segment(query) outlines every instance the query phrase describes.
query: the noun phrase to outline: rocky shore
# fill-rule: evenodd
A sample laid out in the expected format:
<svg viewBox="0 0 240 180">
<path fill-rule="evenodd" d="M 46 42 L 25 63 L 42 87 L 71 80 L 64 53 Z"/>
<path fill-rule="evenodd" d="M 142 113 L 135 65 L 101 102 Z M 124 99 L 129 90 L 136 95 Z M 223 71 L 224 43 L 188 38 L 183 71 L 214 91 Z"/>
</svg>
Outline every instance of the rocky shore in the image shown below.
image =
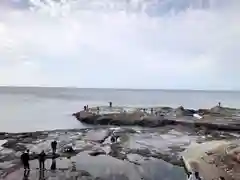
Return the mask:
<svg viewBox="0 0 240 180">
<path fill-rule="evenodd" d="M 73 113 L 73 116 L 78 120 L 83 123 L 95 125 L 104 125 L 127 126 L 131 126 L 154 127 L 160 127 L 168 125 L 181 125 L 193 127 L 202 127 L 208 129 L 222 130 L 231 131 L 240 131 L 240 110 L 232 108 L 217 106 L 210 109 L 200 109 L 196 110 L 190 109 L 186 109 L 183 107 L 173 108 L 169 107 L 143 108 L 133 109 L 130 111 L 128 111 L 123 108 L 114 107 L 90 108 L 90 110 Z"/>
<path fill-rule="evenodd" d="M 223 177 L 226 180 L 236 180 L 240 179 L 240 141 L 238 140 L 229 141 L 223 140 L 218 141 L 214 141 L 206 142 L 202 144 L 195 144 L 191 146 L 186 150 L 182 154 L 183 160 L 186 165 L 187 170 L 191 172 L 193 170 L 197 170 L 200 174 L 205 180 L 219 179 L 219 177 Z"/>
<path fill-rule="evenodd" d="M 94 126 L 84 129 L 73 129 L 18 133 L 10 133 L 4 132 L 0 133 L 0 179 L 13 180 L 21 178 L 36 179 L 57 179 L 61 180 L 79 178 L 89 180 L 157 180 L 161 179 L 176 180 L 186 180 L 186 171 L 192 171 L 191 161 L 196 161 L 201 169 L 200 173 L 207 180 L 218 178 L 221 174 L 229 180 L 235 180 L 239 179 L 238 164 L 239 159 L 238 150 L 239 126 L 239 110 L 230 108 L 216 106 L 210 109 L 201 109 L 197 110 L 185 109 L 181 107 L 175 109 L 168 107 L 130 109 L 115 107 L 109 107 L 91 108 L 86 111 L 82 111 L 72 114 L 80 121 L 87 124 L 102 126 Z M 29 176 L 25 177 L 20 161 L 21 153 L 27 149 L 30 149 L 30 155 L 31 159 L 30 163 L 31 169 Z M 43 150 L 47 153 L 46 170 L 43 175 L 38 168 L 37 154 Z M 58 141 L 57 153 L 54 157 L 51 153 L 50 143 L 54 140 Z M 119 140 L 113 144 L 111 141 L 112 134 L 119 136 Z M 51 169 L 52 165 L 56 165 L 56 170 Z M 220 142 L 221 146 L 216 146 L 216 141 Z M 212 171 L 207 170 L 205 167 L 209 167 Z M 214 171 L 214 177 L 210 174 Z"/>
<path fill-rule="evenodd" d="M 148 180 L 159 180 L 159 178 L 171 180 L 185 180 L 186 176 L 181 158 L 183 152 L 191 145 L 197 143 L 202 143 L 207 141 L 223 139 L 230 140 L 236 139 L 239 135 L 230 132 L 216 131 L 208 131 L 205 129 L 200 129 L 192 128 L 180 125 L 167 125 L 161 128 L 126 128 L 120 127 L 116 128 L 106 127 L 99 127 L 83 129 L 62 130 L 22 133 L 0 133 L 0 140 L 1 145 L 0 150 L 0 179 L 13 180 L 23 176 L 23 170 L 20 164 L 19 158 L 22 152 L 26 149 L 30 149 L 31 157 L 30 165 L 31 169 L 28 179 L 37 179 L 43 176 L 47 179 L 55 178 L 56 179 L 75 179 L 77 178 L 99 180 L 103 179 L 106 180 L 114 179 L 119 180 L 137 180 L 141 179 Z M 37 155 L 42 149 L 47 153 L 46 170 L 44 175 L 39 172 L 38 167 Z M 58 147 L 56 160 L 52 160 L 52 155 L 50 152 L 50 143 L 54 140 L 58 141 Z M 112 134 L 119 135 L 119 142 L 111 143 L 110 138 Z M 56 170 L 51 170 L 51 164 L 56 163 Z M 70 147 L 74 149 L 70 152 L 66 150 Z"/>
</svg>

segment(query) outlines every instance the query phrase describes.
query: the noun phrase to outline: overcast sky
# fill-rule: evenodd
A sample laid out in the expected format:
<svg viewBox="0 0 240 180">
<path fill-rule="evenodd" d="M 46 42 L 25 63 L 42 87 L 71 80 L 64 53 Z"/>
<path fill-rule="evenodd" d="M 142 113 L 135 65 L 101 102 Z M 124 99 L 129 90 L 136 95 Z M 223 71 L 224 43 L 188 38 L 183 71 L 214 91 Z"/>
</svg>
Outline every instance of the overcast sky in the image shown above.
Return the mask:
<svg viewBox="0 0 240 180">
<path fill-rule="evenodd" d="M 88 1 L 82 0 L 70 2 L 66 0 L 61 4 L 48 0 L 44 3 L 35 0 L 30 3 L 26 0 L 2 1 L 0 12 L 0 85 L 29 86 L 73 86 L 77 87 L 138 88 L 171 89 L 217 89 L 240 90 L 240 28 L 239 24 L 240 14 L 240 0 L 213 0 L 207 5 L 199 4 L 200 0 L 152 0 L 147 3 L 142 0 L 122 1 L 104 0 Z"/>
</svg>

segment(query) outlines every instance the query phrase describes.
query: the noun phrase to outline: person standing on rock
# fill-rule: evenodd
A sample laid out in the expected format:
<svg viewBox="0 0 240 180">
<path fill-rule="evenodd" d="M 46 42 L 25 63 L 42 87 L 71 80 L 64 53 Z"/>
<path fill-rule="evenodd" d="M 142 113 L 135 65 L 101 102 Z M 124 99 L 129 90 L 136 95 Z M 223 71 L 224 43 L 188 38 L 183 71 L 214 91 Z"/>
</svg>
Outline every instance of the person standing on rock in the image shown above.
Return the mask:
<svg viewBox="0 0 240 180">
<path fill-rule="evenodd" d="M 29 162 L 29 158 L 30 160 L 29 155 L 29 150 L 25 151 L 21 156 L 21 160 L 24 167 L 24 170 L 29 170 L 30 169 Z"/>
<path fill-rule="evenodd" d="M 109 107 L 112 108 L 112 102 L 109 102 Z"/>
<path fill-rule="evenodd" d="M 221 102 L 218 102 L 218 107 L 221 107 Z"/>
<path fill-rule="evenodd" d="M 39 167 L 40 171 L 42 168 L 44 171 L 45 167 L 45 163 L 46 155 L 44 151 L 44 149 L 39 155 L 38 160 L 39 158 Z"/>
<path fill-rule="evenodd" d="M 52 153 L 55 154 L 56 152 L 57 144 L 57 140 L 56 142 L 55 140 L 51 142 Z"/>
<path fill-rule="evenodd" d="M 151 115 L 153 115 L 153 111 L 154 111 L 152 107 L 151 109 Z"/>
<path fill-rule="evenodd" d="M 194 161 L 190 161 L 189 164 L 192 169 L 192 171 L 188 179 L 189 180 L 202 180 L 200 176 L 199 175 L 199 167 L 198 162 Z"/>
</svg>

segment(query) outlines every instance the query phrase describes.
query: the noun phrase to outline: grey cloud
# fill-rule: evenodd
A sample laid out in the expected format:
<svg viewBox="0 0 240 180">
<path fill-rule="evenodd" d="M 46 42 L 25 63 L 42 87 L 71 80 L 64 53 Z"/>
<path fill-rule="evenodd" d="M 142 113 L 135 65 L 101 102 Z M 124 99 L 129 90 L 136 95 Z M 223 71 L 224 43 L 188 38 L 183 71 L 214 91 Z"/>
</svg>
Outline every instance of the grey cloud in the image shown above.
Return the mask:
<svg viewBox="0 0 240 180">
<path fill-rule="evenodd" d="M 226 89 L 240 89 L 237 82 L 240 75 L 238 71 L 239 63 L 238 58 L 240 54 L 239 47 L 240 32 L 238 22 L 240 16 L 239 9 L 239 2 L 231 0 L 224 10 L 220 8 L 223 2 L 209 1 L 210 7 L 206 9 L 202 7 L 197 8 L 196 0 L 175 2 L 170 0 L 160 0 L 153 3 L 162 4 L 164 9 L 178 8 L 182 10 L 177 13 L 161 15 L 157 14 L 153 17 L 139 12 L 130 13 L 116 11 L 106 12 L 101 12 L 94 10 L 83 10 L 76 8 L 78 1 L 65 4 L 62 8 L 56 5 L 39 7 L 34 11 L 25 11 L 13 9 L 5 10 L 0 19 L 0 38 L 1 42 L 0 51 L 0 85 L 40 85 L 63 86 L 96 87 L 120 87 L 143 88 Z M 147 3 L 139 0 L 140 4 Z M 230 3 L 235 3 L 233 8 Z M 189 8 L 189 2 L 193 8 Z M 148 4 L 149 9 L 152 6 Z"/>
</svg>

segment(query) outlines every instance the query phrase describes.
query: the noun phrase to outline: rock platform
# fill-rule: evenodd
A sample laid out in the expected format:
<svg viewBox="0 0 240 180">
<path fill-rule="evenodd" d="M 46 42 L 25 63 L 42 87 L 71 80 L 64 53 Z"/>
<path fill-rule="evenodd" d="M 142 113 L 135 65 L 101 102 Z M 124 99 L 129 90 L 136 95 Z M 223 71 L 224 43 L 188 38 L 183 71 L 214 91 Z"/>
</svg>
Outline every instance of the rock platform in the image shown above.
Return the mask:
<svg viewBox="0 0 240 180">
<path fill-rule="evenodd" d="M 213 141 L 207 142 L 200 144 L 195 144 L 191 146 L 182 153 L 182 157 L 186 168 L 188 172 L 198 171 L 201 177 L 205 180 L 219 180 L 221 176 L 226 180 L 240 180 L 240 140 L 229 141 L 223 140 L 221 141 Z"/>
<path fill-rule="evenodd" d="M 202 127 L 208 129 L 222 130 L 231 131 L 240 131 L 240 115 L 239 117 L 240 110 L 232 108 L 224 107 L 219 107 L 217 106 L 210 109 L 198 109 L 200 110 L 185 109 L 181 107 L 175 109 L 168 107 L 156 108 L 149 113 L 149 109 L 140 108 L 130 112 L 124 111 L 114 111 L 114 108 L 109 108 L 109 113 L 101 113 L 101 110 L 96 112 L 96 108 L 93 108 L 88 111 L 81 111 L 73 114 L 76 118 L 78 120 L 83 123 L 95 125 L 105 125 L 128 126 L 156 127 L 168 125 L 181 125 L 193 127 Z"/>
</svg>

